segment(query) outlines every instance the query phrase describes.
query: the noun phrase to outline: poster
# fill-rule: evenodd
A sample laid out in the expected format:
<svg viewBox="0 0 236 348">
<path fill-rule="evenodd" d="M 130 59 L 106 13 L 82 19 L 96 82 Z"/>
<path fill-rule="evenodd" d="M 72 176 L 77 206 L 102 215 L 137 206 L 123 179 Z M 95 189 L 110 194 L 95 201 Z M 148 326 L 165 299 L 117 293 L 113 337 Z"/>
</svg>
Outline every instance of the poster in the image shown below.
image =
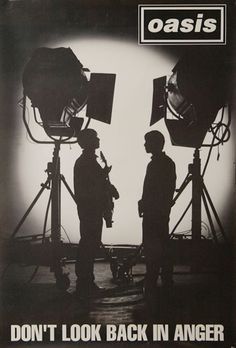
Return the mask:
<svg viewBox="0 0 236 348">
<path fill-rule="evenodd" d="M 9 0 L 0 2 L 1 48 L 0 58 L 1 178 L 1 344 L 8 347 L 29 345 L 34 346 L 112 345 L 123 346 L 127 344 L 179 347 L 234 347 L 236 343 L 235 332 L 235 212 L 235 80 L 234 1 L 212 2 L 141 1 Z M 63 241 L 63 256 L 60 266 L 63 271 L 62 284 L 67 290 L 57 287 L 52 265 L 53 254 L 51 246 L 52 223 L 48 207 L 50 187 L 48 180 L 52 174 L 54 144 L 40 143 L 53 141 L 38 123 L 39 111 L 35 116 L 28 94 L 24 105 L 22 80 L 28 63 L 36 50 L 42 47 L 54 49 L 61 47 L 69 48 L 81 63 L 88 81 L 92 74 L 115 74 L 114 93 L 110 99 L 111 123 L 92 118 L 88 127 L 95 129 L 100 139 L 100 148 L 111 168 L 110 179 L 120 192 L 120 199 L 115 202 L 112 228 L 103 227 L 102 241 L 105 248 L 99 251 L 95 265 L 96 283 L 109 289 L 105 295 L 91 300 L 89 308 L 84 308 L 74 295 L 76 284 L 74 262 L 77 245 L 80 237 L 77 210 L 70 192 L 63 181 L 61 189 L 61 204 L 55 210 L 61 217 L 59 241 Z M 143 254 L 136 255 L 142 242 L 142 220 L 138 215 L 137 203 L 142 196 L 143 182 L 150 157 L 144 149 L 144 135 L 151 130 L 159 130 L 165 137 L 165 152 L 175 162 L 177 179 L 176 186 L 180 195 L 171 209 L 169 229 L 172 236 L 174 261 L 173 288 L 167 297 L 159 279 L 155 301 L 148 307 L 142 289 L 142 280 L 145 274 Z M 61 173 L 73 192 L 73 165 L 82 152 L 77 143 L 62 144 L 60 149 Z M 193 215 L 190 208 L 178 224 L 181 217 L 195 195 L 191 190 L 197 153 L 194 148 L 199 148 L 201 163 L 200 181 L 204 179 L 202 202 Z M 176 88 L 175 71 L 187 72 L 187 76 L 179 87 L 191 99 L 189 104 L 175 103 L 172 97 Z M 68 89 L 66 75 L 63 80 L 57 79 L 53 91 Z M 51 92 L 49 104 L 53 107 L 60 104 L 60 96 Z M 85 106 L 76 116 L 82 118 L 84 128 L 88 119 Z M 42 188 L 42 193 L 28 213 L 28 209 Z M 182 185 L 187 174 L 190 180 L 185 190 Z M 38 91 L 40 78 L 40 73 L 34 81 Z M 100 96 L 99 105 L 105 105 L 107 101 Z M 165 119 L 179 121 L 176 127 Z M 124 268 L 127 257 L 132 266 Z M 179 126 L 187 122 L 188 127 L 183 129 Z M 164 78 L 165 84 L 159 85 L 160 78 Z M 191 112 L 193 106 L 198 112 Z M 55 71 L 61 77 L 61 71 Z"/>
</svg>

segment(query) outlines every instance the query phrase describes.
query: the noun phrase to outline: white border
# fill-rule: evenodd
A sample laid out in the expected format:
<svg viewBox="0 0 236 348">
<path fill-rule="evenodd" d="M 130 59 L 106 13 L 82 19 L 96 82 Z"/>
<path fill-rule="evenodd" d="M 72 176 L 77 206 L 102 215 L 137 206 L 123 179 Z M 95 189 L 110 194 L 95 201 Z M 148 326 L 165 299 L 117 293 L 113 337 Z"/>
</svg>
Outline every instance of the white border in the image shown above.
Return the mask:
<svg viewBox="0 0 236 348">
<path fill-rule="evenodd" d="M 138 4 L 138 44 L 141 45 L 175 44 L 190 44 L 201 45 L 205 44 L 216 45 L 226 45 L 226 18 L 227 4 L 217 4 L 204 6 L 199 4 L 189 5 L 164 5 L 166 6 L 160 5 L 148 5 Z M 221 14 L 220 19 L 221 17 L 220 38 L 218 39 L 211 40 L 203 39 L 200 40 L 196 39 L 169 39 L 171 40 L 163 39 L 144 39 L 144 10 L 155 10 L 157 9 L 164 10 L 190 10 L 194 9 L 199 10 L 220 10 Z"/>
</svg>

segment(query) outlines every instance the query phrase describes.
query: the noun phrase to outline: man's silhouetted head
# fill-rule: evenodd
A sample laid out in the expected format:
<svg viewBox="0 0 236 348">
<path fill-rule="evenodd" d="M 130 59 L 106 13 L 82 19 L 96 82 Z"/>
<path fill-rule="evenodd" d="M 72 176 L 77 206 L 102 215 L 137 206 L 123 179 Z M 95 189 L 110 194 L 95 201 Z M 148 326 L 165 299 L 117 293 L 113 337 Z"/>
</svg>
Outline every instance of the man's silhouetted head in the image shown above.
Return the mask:
<svg viewBox="0 0 236 348">
<path fill-rule="evenodd" d="M 94 150 L 98 148 L 99 148 L 100 143 L 100 139 L 98 138 L 97 133 L 95 130 L 91 129 L 85 129 L 81 131 L 80 131 L 78 136 L 77 139 L 79 146 L 83 149 Z"/>
<path fill-rule="evenodd" d="M 144 139 L 145 137 L 145 142 L 144 146 L 146 150 L 147 153 L 157 154 L 161 152 L 163 149 L 165 141 L 163 134 L 158 131 L 154 130 L 155 131 L 151 131 L 145 134 Z"/>
</svg>

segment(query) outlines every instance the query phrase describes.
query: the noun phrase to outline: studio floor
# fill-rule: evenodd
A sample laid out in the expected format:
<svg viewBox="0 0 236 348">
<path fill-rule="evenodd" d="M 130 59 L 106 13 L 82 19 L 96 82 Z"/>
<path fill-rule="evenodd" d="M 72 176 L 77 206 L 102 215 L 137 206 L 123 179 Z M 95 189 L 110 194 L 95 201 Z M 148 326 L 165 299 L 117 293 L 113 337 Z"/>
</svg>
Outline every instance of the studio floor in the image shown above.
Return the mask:
<svg viewBox="0 0 236 348">
<path fill-rule="evenodd" d="M 108 324 L 151 324 L 155 323 L 162 324 L 168 324 L 171 328 L 178 324 L 223 324 L 225 333 L 225 342 L 214 342 L 213 346 L 228 347 L 233 340 L 231 324 L 231 287 L 215 273 L 208 273 L 190 274 L 187 266 L 176 266 L 174 270 L 174 281 L 173 288 L 167 293 L 158 282 L 157 293 L 151 302 L 145 301 L 142 290 L 142 281 L 145 270 L 144 264 L 138 264 L 133 269 L 133 283 L 116 285 L 113 280 L 109 264 L 105 262 L 95 262 L 96 281 L 98 285 L 108 289 L 103 296 L 91 299 L 88 305 L 80 302 L 75 295 L 75 283 L 74 264 L 66 265 L 66 270 L 69 274 L 70 280 L 70 288 L 66 291 L 58 290 L 55 284 L 54 276 L 47 267 L 40 267 L 31 282 L 28 281 L 36 268 L 32 267 L 22 267 L 18 265 L 11 265 L 6 271 L 2 288 L 1 319 L 1 337 L 7 346 L 10 335 L 10 325 L 15 324 L 19 325 L 28 324 L 52 324 L 60 325 L 65 324 L 69 325 L 86 323 L 91 324 L 100 324 L 104 327 Z M 148 342 L 150 346 L 155 343 L 155 347 L 171 346 L 182 347 L 203 346 L 211 347 L 211 341 L 206 344 L 187 342 Z M 64 347 L 64 343 L 58 340 L 57 345 Z M 10 346 L 15 345 L 11 342 Z"/>
</svg>

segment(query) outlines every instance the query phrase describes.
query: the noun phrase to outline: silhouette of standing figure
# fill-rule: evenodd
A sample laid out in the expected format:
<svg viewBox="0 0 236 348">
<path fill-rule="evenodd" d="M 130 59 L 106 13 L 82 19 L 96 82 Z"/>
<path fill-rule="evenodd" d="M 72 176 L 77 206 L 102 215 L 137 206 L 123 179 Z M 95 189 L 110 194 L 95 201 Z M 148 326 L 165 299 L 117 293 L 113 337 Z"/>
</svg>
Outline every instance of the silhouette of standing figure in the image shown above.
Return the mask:
<svg viewBox="0 0 236 348">
<path fill-rule="evenodd" d="M 97 157 L 95 152 L 99 147 L 100 141 L 95 130 L 91 129 L 86 129 L 81 131 L 78 137 L 78 143 L 83 150 L 82 155 L 76 160 L 74 168 L 74 185 L 75 195 L 80 223 L 80 234 L 81 238 L 79 242 L 77 258 L 75 266 L 75 272 L 77 276 L 77 285 L 76 290 L 80 296 L 88 297 L 101 289 L 94 283 L 94 260 L 95 254 L 100 245 L 101 241 L 104 211 L 106 210 L 107 190 L 107 174 L 97 161 Z"/>
<path fill-rule="evenodd" d="M 164 144 L 165 140 L 163 134 L 157 131 L 150 131 L 145 136 L 145 142 L 144 146 L 147 153 L 152 153 L 152 158 L 147 167 L 146 175 L 144 181 L 142 199 L 138 202 L 139 212 L 139 216 L 143 218 L 143 242 L 146 266 L 145 289 L 146 294 L 151 293 L 155 290 L 158 276 L 161 269 L 161 276 L 163 284 L 169 286 L 172 282 L 172 263 L 168 254 L 169 227 L 168 226 L 176 180 L 175 164 L 163 151 Z"/>
</svg>

